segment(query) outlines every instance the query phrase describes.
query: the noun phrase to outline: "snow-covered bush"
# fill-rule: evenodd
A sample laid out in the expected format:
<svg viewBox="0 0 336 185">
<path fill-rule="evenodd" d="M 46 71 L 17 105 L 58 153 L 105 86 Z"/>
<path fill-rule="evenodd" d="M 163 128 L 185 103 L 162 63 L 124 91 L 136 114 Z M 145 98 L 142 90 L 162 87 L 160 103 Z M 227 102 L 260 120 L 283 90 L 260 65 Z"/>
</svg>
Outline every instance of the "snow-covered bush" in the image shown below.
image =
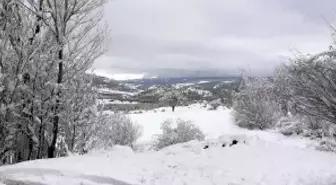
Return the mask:
<svg viewBox="0 0 336 185">
<path fill-rule="evenodd" d="M 208 111 L 212 111 L 217 110 L 215 108 L 211 106 L 212 107 L 208 107 L 207 109 Z"/>
<path fill-rule="evenodd" d="M 320 138 L 325 137 L 333 137 L 332 131 L 331 124 L 323 120 L 321 120 L 315 117 L 309 116 L 296 115 L 296 116 L 291 117 L 289 116 L 285 117 L 285 116 L 280 118 L 276 126 L 280 132 L 281 133 L 285 135 L 291 135 L 295 134 L 299 135 L 303 135 L 304 137 L 308 137 L 312 139 Z"/>
<path fill-rule="evenodd" d="M 305 137 L 316 138 L 321 138 L 325 136 L 328 136 L 329 134 L 328 132 L 330 123 L 329 123 L 326 121 L 313 116 L 304 116 L 302 121 L 304 126 L 304 133 L 303 133 Z"/>
<path fill-rule="evenodd" d="M 221 99 L 217 99 L 215 100 L 214 100 L 208 103 L 210 106 L 208 109 L 209 110 L 217 110 L 217 108 L 222 105 L 224 104 L 221 102 Z"/>
<path fill-rule="evenodd" d="M 244 78 L 241 85 L 239 93 L 236 93 L 235 98 L 233 109 L 234 111 L 233 116 L 234 114 L 236 124 L 241 127 L 251 129 L 266 129 L 271 127 L 277 122 L 280 117 L 276 100 L 275 96 L 273 92 L 273 85 L 270 79 L 264 78 L 253 78 Z"/>
<path fill-rule="evenodd" d="M 333 138 L 325 138 L 327 139 L 323 139 L 316 148 L 317 150 L 326 151 L 332 152 L 336 152 L 336 140 Z"/>
<path fill-rule="evenodd" d="M 98 123 L 95 127 L 92 139 L 89 143 L 88 148 L 90 149 L 94 148 L 95 149 L 109 148 L 115 145 L 121 145 L 133 147 L 133 145 L 141 136 L 143 132 L 143 128 L 138 124 L 132 122 L 129 117 L 121 114 L 112 114 L 110 115 L 102 115 L 102 117 Z"/>
<path fill-rule="evenodd" d="M 319 144 L 316 148 L 318 150 L 325 151 L 336 152 L 336 126 L 333 124 L 324 122 L 322 128 L 318 130 L 320 132 L 318 132 L 322 138 Z M 315 132 L 313 136 L 315 136 L 317 131 L 315 131 Z"/>
<path fill-rule="evenodd" d="M 154 140 L 154 148 L 158 150 L 163 148 L 174 144 L 187 142 L 193 140 L 202 140 L 206 139 L 204 134 L 200 129 L 200 128 L 195 125 L 190 121 L 186 121 L 179 119 L 178 119 L 174 121 L 172 120 L 167 120 L 163 122 L 161 126 L 162 134 L 156 136 Z"/>
<path fill-rule="evenodd" d="M 293 115 L 293 118 L 300 118 L 297 121 L 302 132 L 303 136 L 312 138 L 333 137 L 330 133 L 330 127 L 335 121 L 335 113 L 334 108 L 336 104 L 334 96 L 335 82 L 335 73 L 336 69 L 334 52 L 325 52 L 323 53 L 311 56 L 304 56 L 300 55 L 289 63 L 278 68 L 276 72 L 275 81 L 277 94 L 280 100 L 280 103 L 283 115 Z M 289 134 L 293 128 L 288 128 Z"/>
<path fill-rule="evenodd" d="M 299 134 L 303 133 L 304 129 L 304 125 L 300 118 L 301 117 L 295 116 L 297 117 L 281 117 L 278 122 L 276 126 L 278 127 L 279 132 L 287 136 L 295 134 Z"/>
</svg>

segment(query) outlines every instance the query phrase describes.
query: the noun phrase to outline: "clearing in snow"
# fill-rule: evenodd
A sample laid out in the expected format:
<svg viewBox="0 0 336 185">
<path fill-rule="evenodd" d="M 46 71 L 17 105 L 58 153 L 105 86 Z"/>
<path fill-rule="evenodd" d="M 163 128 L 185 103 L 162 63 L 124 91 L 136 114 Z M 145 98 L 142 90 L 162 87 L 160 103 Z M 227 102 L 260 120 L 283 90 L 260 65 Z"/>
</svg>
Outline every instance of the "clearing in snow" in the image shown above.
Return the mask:
<svg viewBox="0 0 336 185">
<path fill-rule="evenodd" d="M 125 185 L 129 184 L 136 185 L 230 185 L 328 185 L 336 183 L 336 155 L 332 153 L 317 151 L 313 149 L 316 142 L 296 137 L 286 137 L 274 131 L 250 131 L 239 128 L 232 123 L 230 110 L 222 108 L 214 111 L 209 111 L 199 105 L 195 105 L 188 107 L 178 107 L 174 113 L 169 111 L 163 112 L 159 110 L 140 114 L 130 114 L 132 120 L 137 122 L 144 127 L 144 135 L 139 142 L 149 142 L 154 134 L 160 134 L 160 125 L 164 120 L 180 118 L 184 120 L 191 120 L 203 130 L 207 137 L 206 141 L 192 141 L 168 147 L 158 151 L 149 151 L 138 153 L 133 152 L 129 147 L 116 146 L 107 151 L 95 151 L 83 156 L 74 156 L 63 158 L 31 161 L 0 168 L 0 183 L 9 184 L 57 184 L 77 185 L 82 184 L 91 185 L 102 184 Z M 233 139 L 237 140 L 239 144 L 228 146 Z"/>
</svg>

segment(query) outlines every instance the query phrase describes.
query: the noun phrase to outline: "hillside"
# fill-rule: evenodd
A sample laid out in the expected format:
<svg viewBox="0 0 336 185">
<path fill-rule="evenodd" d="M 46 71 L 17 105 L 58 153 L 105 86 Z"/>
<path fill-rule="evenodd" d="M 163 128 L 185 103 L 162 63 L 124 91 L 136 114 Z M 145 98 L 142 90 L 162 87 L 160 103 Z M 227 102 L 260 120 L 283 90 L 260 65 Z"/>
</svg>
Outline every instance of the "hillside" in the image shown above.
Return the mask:
<svg viewBox="0 0 336 185">
<path fill-rule="evenodd" d="M 177 92 L 183 96 L 184 101 L 181 101 L 180 104 L 187 105 L 198 102 L 207 101 L 212 101 L 218 99 L 223 99 L 224 103 L 231 104 L 231 99 L 232 92 L 237 90 L 239 83 L 239 78 L 231 77 L 203 77 L 166 78 L 144 79 L 121 81 L 117 81 L 102 77 L 98 77 L 94 79 L 94 85 L 97 89 L 99 93 L 101 101 L 105 104 L 105 110 L 124 111 L 129 111 L 139 109 L 151 110 L 165 105 L 160 99 L 167 93 L 174 91 Z"/>
</svg>

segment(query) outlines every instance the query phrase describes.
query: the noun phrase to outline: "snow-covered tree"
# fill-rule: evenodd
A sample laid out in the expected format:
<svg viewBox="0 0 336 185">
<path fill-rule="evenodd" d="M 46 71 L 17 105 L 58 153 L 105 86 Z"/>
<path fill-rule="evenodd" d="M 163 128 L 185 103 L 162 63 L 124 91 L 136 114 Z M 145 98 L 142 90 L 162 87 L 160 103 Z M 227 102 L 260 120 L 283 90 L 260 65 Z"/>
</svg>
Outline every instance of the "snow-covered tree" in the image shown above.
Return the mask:
<svg viewBox="0 0 336 185">
<path fill-rule="evenodd" d="M 328 51 L 312 56 L 301 56 L 294 60 L 289 65 L 285 66 L 288 72 L 287 78 L 288 82 L 287 85 L 290 89 L 290 97 L 297 107 L 296 108 L 299 113 L 319 118 L 319 119 L 328 121 L 335 124 L 336 116 L 336 72 L 336 55 L 335 51 Z"/>
<path fill-rule="evenodd" d="M 239 92 L 235 95 L 234 106 L 233 104 L 234 114 L 235 120 L 238 125 L 245 128 L 254 129 L 265 129 L 270 127 L 275 124 L 279 117 L 278 105 L 274 93 L 274 89 L 273 84 L 269 78 L 245 77 L 242 82 Z"/>
<path fill-rule="evenodd" d="M 100 0 L 90 0 L 86 1 L 70 0 L 59 1 L 43 0 L 2 0 L 0 4 L 0 137 L 0 157 L 4 163 L 12 163 L 39 158 L 56 157 L 59 153 L 55 147 L 73 149 L 74 144 L 70 138 L 76 138 L 78 134 L 73 131 L 76 126 L 89 128 L 86 123 L 91 123 L 94 119 L 89 110 L 95 109 L 95 93 L 87 79 L 85 72 L 90 68 L 94 60 L 104 52 L 103 46 L 104 30 L 100 29 L 101 14 L 99 9 L 104 1 Z"/>
<path fill-rule="evenodd" d="M 66 144 L 68 145 L 68 149 L 72 152 L 81 152 L 84 150 L 83 146 L 85 146 L 85 141 L 89 136 L 88 131 L 90 133 L 91 125 L 97 123 L 98 110 L 97 99 L 97 93 L 94 88 L 92 84 L 92 75 L 83 74 L 77 76 L 81 78 L 74 77 L 67 83 L 71 84 L 67 90 L 68 93 L 64 94 L 64 108 L 65 110 L 62 114 L 62 121 L 61 119 L 63 129 L 67 135 L 66 140 Z"/>
<path fill-rule="evenodd" d="M 171 91 L 164 93 L 164 95 L 159 99 L 162 101 L 166 103 L 171 107 L 173 112 L 175 111 L 175 107 L 184 99 L 182 92 L 181 92 L 178 90 L 171 90 Z"/>
<path fill-rule="evenodd" d="M 35 110 L 40 104 L 35 100 L 39 98 L 37 91 L 39 87 L 37 68 L 42 66 L 43 62 L 49 59 L 48 54 L 52 48 L 50 43 L 46 42 L 39 42 L 45 38 L 45 35 L 38 38 L 34 35 L 41 32 L 36 19 L 28 10 L 19 5 L 19 1 L 13 0 L 0 1 L 0 15 L 1 19 L 0 38 L 0 85 L 1 89 L 0 94 L 0 103 L 1 107 L 0 116 L 1 131 L 3 135 L 3 140 L 0 152 L 0 157 L 8 163 L 17 162 L 32 159 L 38 142 L 35 132 L 35 129 L 40 122 Z"/>
<path fill-rule="evenodd" d="M 131 121 L 129 117 L 121 114 L 109 114 L 99 113 L 97 124 L 94 125 L 92 131 L 89 136 L 90 136 L 87 143 L 86 148 L 87 150 L 96 149 L 105 149 L 111 147 L 115 145 L 123 145 L 133 147 L 135 142 L 142 136 L 143 131 L 141 125 L 138 124 Z"/>
<path fill-rule="evenodd" d="M 75 77 L 79 78 L 84 72 L 90 68 L 94 60 L 101 55 L 103 51 L 102 46 L 103 36 L 102 31 L 99 31 L 99 25 L 101 18 L 100 10 L 99 9 L 103 3 L 103 0 L 99 0 L 79 1 L 75 0 L 53 1 L 48 0 L 44 1 L 29 1 L 28 5 L 22 3 L 21 6 L 23 6 L 32 12 L 41 19 L 45 29 L 49 30 L 55 49 L 52 54 L 52 60 L 56 65 L 54 69 L 55 71 L 55 81 L 51 82 L 54 86 L 52 96 L 53 101 L 52 135 L 50 139 L 50 143 L 48 149 L 48 157 L 54 157 L 56 152 L 56 143 L 58 136 L 61 120 L 60 116 L 63 110 L 67 110 L 64 107 L 64 96 L 68 93 L 69 85 L 71 85 L 70 80 Z"/>
</svg>

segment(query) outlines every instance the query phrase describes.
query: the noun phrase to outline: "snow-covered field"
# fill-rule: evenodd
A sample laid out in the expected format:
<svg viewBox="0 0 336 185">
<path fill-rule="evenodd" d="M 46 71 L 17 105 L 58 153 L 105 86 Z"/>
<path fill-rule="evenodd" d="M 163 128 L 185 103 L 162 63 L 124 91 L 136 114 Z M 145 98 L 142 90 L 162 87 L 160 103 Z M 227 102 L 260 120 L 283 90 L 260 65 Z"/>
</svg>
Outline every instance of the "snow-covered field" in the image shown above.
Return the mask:
<svg viewBox="0 0 336 185">
<path fill-rule="evenodd" d="M 177 107 L 175 112 L 172 112 L 171 107 L 164 107 L 151 111 L 147 112 L 143 114 L 129 114 L 130 118 L 135 122 L 138 123 L 144 127 L 144 133 L 140 140 L 141 141 L 147 141 L 151 140 L 153 135 L 161 133 L 160 127 L 162 122 L 169 119 L 176 119 L 180 118 L 184 120 L 189 120 L 200 127 L 207 137 L 212 138 L 216 138 L 230 130 L 237 128 L 231 124 L 226 124 L 232 122 L 229 110 L 220 107 L 218 111 L 207 111 L 206 108 L 201 108 L 201 106 L 197 104 L 186 107 Z M 164 110 L 164 112 L 161 111 Z"/>
<path fill-rule="evenodd" d="M 150 141 L 153 135 L 160 133 L 160 123 L 166 119 L 174 119 L 179 118 L 192 121 L 200 127 L 207 135 L 207 140 L 202 142 L 194 141 L 169 147 L 157 152 L 149 151 L 135 154 L 130 148 L 117 146 L 108 151 L 98 151 L 82 156 L 77 156 L 48 160 L 37 160 L 0 168 L 0 180 L 8 184 L 12 184 L 16 181 L 26 182 L 26 184 L 83 184 L 92 185 L 96 184 L 133 185 L 143 184 L 148 185 L 302 185 L 327 185 L 336 184 L 336 154 L 313 150 L 314 142 L 302 138 L 282 136 L 274 131 L 249 131 L 239 128 L 232 123 L 230 110 L 222 108 L 215 111 L 210 111 L 198 105 L 194 105 L 190 107 L 178 107 L 173 114 L 168 107 L 164 113 L 159 110 L 140 114 L 130 114 L 131 119 L 144 126 L 144 134 L 140 142 Z M 231 142 L 232 138 L 239 140 L 238 145 L 222 147 L 223 143 Z M 205 145 L 209 145 L 209 149 L 203 149 Z"/>
</svg>

